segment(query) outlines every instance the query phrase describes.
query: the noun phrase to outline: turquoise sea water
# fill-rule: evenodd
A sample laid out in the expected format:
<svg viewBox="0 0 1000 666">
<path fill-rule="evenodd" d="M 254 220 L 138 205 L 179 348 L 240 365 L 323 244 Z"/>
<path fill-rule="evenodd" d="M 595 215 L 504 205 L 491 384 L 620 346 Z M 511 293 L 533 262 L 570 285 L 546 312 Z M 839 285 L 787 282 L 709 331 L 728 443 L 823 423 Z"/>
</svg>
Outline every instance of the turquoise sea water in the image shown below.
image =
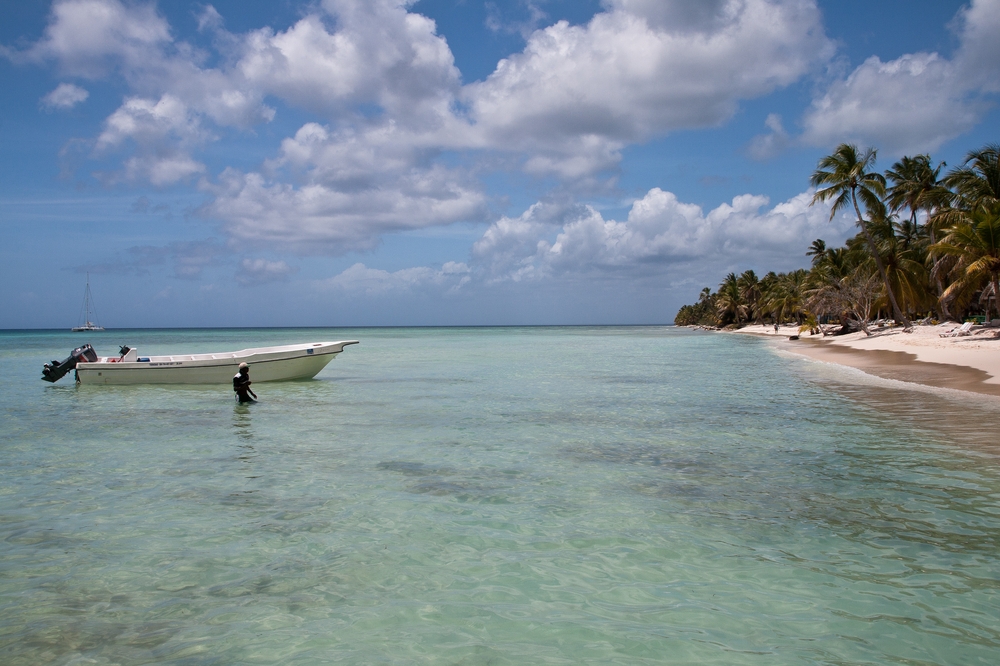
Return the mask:
<svg viewBox="0 0 1000 666">
<path fill-rule="evenodd" d="M 0 332 L 0 664 L 996 664 L 1000 653 L 1000 408 L 991 398 L 914 389 L 780 354 L 764 340 L 663 328 L 501 328 L 111 331 L 101 334 Z M 313 381 L 254 385 L 262 401 L 249 407 L 235 406 L 230 387 L 76 387 L 69 378 L 53 386 L 39 380 L 41 365 L 89 339 L 103 355 L 128 342 L 144 354 L 221 351 L 259 345 L 358 338 Z"/>
</svg>

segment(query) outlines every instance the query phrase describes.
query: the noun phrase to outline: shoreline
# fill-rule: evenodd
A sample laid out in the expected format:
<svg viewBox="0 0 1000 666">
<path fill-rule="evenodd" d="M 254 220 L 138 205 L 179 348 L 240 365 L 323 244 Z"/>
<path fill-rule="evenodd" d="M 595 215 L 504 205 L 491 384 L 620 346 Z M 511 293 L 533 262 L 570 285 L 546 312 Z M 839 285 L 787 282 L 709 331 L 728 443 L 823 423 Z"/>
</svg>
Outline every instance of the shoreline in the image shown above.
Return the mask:
<svg viewBox="0 0 1000 666">
<path fill-rule="evenodd" d="M 881 378 L 934 387 L 1000 397 L 1000 338 L 994 337 L 1000 329 L 977 327 L 968 336 L 941 338 L 940 334 L 959 326 L 953 322 L 934 326 L 914 326 L 914 333 L 903 333 L 900 328 L 878 330 L 869 337 L 860 332 L 835 337 L 804 334 L 797 340 L 789 340 L 789 336 L 797 335 L 797 327 L 787 326 L 775 333 L 772 327 L 755 325 L 732 331 L 739 334 L 761 336 L 783 341 L 782 349 L 814 360 L 851 367 Z"/>
</svg>

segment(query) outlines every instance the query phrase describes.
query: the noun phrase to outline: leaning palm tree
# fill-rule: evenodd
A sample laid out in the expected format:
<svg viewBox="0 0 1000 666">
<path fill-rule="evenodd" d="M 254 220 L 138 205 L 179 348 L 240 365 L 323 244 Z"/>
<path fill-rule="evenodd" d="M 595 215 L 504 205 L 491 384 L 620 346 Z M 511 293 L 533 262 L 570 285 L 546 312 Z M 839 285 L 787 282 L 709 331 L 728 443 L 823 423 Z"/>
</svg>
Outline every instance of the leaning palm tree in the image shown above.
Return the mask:
<svg viewBox="0 0 1000 666">
<path fill-rule="evenodd" d="M 970 214 L 966 221 L 960 222 L 948 230 L 946 236 L 931 248 L 936 253 L 954 256 L 959 260 L 956 269 L 957 277 L 945 292 L 945 298 L 970 294 L 978 289 L 985 288 L 991 290 L 998 317 L 1000 317 L 1000 203 L 991 207 L 981 207 Z M 989 301 L 987 297 L 987 316 L 989 313 Z"/>
<path fill-rule="evenodd" d="M 811 203 L 833 201 L 830 216 L 831 221 L 838 211 L 852 204 L 857 216 L 857 223 L 864 233 L 871 253 L 875 260 L 893 310 L 894 317 L 904 325 L 904 331 L 912 331 L 911 324 L 900 309 L 870 230 L 862 214 L 858 202 L 859 198 L 867 211 L 884 209 L 882 199 L 886 190 L 886 181 L 882 175 L 872 170 L 876 159 L 876 150 L 870 147 L 860 154 L 856 145 L 844 143 L 838 146 L 834 153 L 821 159 L 810 180 L 811 184 L 818 188 Z"/>
</svg>

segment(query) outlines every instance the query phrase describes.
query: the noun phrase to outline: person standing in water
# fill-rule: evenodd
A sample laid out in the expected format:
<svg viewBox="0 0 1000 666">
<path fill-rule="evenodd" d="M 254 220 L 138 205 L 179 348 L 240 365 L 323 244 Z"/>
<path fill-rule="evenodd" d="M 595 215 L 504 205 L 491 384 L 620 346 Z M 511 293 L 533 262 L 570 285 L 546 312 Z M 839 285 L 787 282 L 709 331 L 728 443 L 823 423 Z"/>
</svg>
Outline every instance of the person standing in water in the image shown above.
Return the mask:
<svg viewBox="0 0 1000 666">
<path fill-rule="evenodd" d="M 251 381 L 249 375 L 249 365 L 242 361 L 239 366 L 239 370 L 233 379 L 233 389 L 237 396 L 239 403 L 255 402 L 257 398 L 256 394 L 250 389 Z"/>
</svg>

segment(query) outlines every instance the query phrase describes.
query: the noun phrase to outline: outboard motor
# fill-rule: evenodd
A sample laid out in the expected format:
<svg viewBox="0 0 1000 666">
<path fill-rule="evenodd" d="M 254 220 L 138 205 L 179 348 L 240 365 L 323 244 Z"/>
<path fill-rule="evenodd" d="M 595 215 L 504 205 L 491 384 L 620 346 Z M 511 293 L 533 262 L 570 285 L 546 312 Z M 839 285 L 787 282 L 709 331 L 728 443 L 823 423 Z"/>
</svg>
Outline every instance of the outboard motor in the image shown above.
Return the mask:
<svg viewBox="0 0 1000 666">
<path fill-rule="evenodd" d="M 63 377 L 71 370 L 75 369 L 78 363 L 83 362 L 95 362 L 99 359 L 91 344 L 86 344 L 71 351 L 71 355 L 61 362 L 54 360 L 50 363 L 44 364 L 42 379 L 54 383 Z"/>
</svg>

